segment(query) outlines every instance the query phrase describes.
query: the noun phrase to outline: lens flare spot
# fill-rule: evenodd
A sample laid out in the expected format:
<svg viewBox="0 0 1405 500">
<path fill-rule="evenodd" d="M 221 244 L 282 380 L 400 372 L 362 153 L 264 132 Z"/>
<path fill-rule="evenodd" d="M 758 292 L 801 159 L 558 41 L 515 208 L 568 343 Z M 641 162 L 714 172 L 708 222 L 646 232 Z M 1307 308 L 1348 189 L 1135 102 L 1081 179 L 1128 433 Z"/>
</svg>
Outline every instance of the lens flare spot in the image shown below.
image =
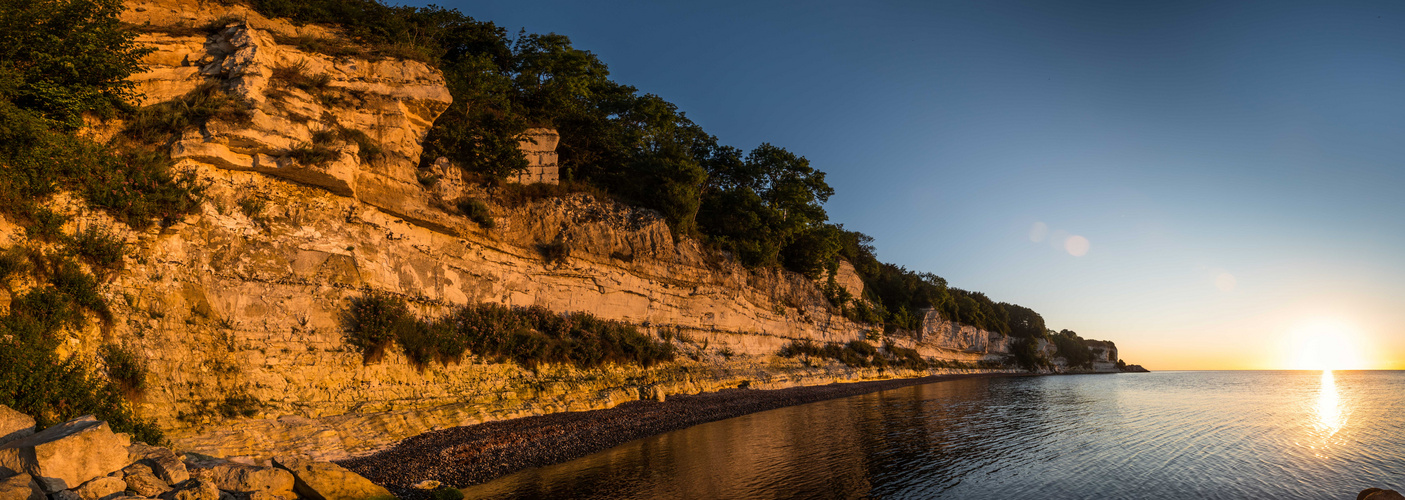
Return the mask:
<svg viewBox="0 0 1405 500">
<path fill-rule="evenodd" d="M 1050 231 L 1049 226 L 1045 223 L 1036 221 L 1031 227 L 1029 233 L 1029 238 L 1031 242 L 1039 243 L 1044 241 L 1048 236 Z"/>
<path fill-rule="evenodd" d="M 1231 274 L 1226 272 L 1221 272 L 1215 279 L 1215 284 L 1216 288 L 1223 292 L 1229 292 L 1235 289 L 1237 285 L 1237 278 Z"/>
<path fill-rule="evenodd" d="M 1090 243 L 1088 239 L 1082 236 L 1074 235 L 1067 238 L 1064 242 L 1064 249 L 1071 255 L 1078 257 L 1085 255 L 1090 250 Z"/>
</svg>

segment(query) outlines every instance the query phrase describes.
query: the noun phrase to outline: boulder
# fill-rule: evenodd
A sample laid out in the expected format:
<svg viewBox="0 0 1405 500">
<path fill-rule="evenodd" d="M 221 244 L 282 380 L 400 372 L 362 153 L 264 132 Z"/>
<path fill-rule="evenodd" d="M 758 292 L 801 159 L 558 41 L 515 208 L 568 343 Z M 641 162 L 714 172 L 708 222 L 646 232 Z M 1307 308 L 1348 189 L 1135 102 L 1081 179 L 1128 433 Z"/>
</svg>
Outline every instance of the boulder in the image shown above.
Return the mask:
<svg viewBox="0 0 1405 500">
<path fill-rule="evenodd" d="M 14 410 L 1 404 L 0 406 L 0 447 L 11 441 L 34 434 L 35 420 L 27 415 Z"/>
<path fill-rule="evenodd" d="M 436 489 L 440 487 L 442 483 L 436 480 L 425 480 L 411 486 L 411 488 L 415 489 L 428 491 Z"/>
<path fill-rule="evenodd" d="M 82 500 L 78 493 L 73 490 L 63 489 L 55 492 L 49 496 L 50 500 Z"/>
<path fill-rule="evenodd" d="M 330 462 L 318 462 L 300 457 L 280 457 L 274 459 L 274 464 L 291 472 L 295 479 L 295 490 L 298 495 L 315 500 L 355 500 L 373 498 L 395 498 L 389 491 L 357 474 Z"/>
<path fill-rule="evenodd" d="M 285 469 L 241 464 L 215 458 L 198 457 L 187 461 L 187 467 L 191 476 L 210 482 L 220 489 L 249 497 L 251 500 L 280 498 L 286 500 L 293 500 L 297 496 L 293 493 L 295 480 L 292 474 Z"/>
<path fill-rule="evenodd" d="M 160 497 L 164 500 L 221 500 L 221 493 L 218 487 L 211 481 L 199 479 L 192 479 L 182 483 L 181 488 L 167 493 Z"/>
<path fill-rule="evenodd" d="M 127 447 L 128 463 L 140 462 L 148 466 L 155 475 L 169 485 L 174 485 L 184 482 L 190 477 L 185 464 L 175 453 L 168 449 L 149 445 L 142 443 L 137 443 Z"/>
<path fill-rule="evenodd" d="M 71 487 L 118 470 L 128 464 L 127 443 L 110 429 L 107 423 L 89 415 L 48 428 L 41 432 L 8 443 L 0 447 L 0 466 L 18 472 L 30 473 L 45 491 L 53 492 Z"/>
<path fill-rule="evenodd" d="M 45 496 L 38 485 L 29 474 L 19 474 L 0 481 L 0 500 L 46 500 Z"/>
<path fill-rule="evenodd" d="M 127 490 L 136 493 L 142 497 L 155 498 L 171 490 L 170 486 L 163 480 L 155 475 L 151 467 L 141 463 L 137 463 L 122 469 L 123 479 L 127 485 Z"/>
<path fill-rule="evenodd" d="M 1403 496 L 1395 490 L 1386 490 L 1378 488 L 1370 488 L 1358 493 L 1357 500 L 1405 500 L 1405 496 Z"/>
<path fill-rule="evenodd" d="M 108 476 L 93 479 L 81 485 L 74 490 L 82 500 L 110 500 L 121 495 L 126 491 L 127 485 L 123 480 L 116 477 Z"/>
</svg>

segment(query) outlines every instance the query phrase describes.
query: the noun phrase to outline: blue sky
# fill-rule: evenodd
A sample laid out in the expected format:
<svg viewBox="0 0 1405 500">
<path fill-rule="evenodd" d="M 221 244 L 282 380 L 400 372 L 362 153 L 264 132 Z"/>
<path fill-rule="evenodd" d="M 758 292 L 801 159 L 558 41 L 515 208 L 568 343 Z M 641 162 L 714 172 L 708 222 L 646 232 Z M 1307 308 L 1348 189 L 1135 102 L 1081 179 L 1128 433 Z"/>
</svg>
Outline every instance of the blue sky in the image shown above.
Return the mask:
<svg viewBox="0 0 1405 500">
<path fill-rule="evenodd" d="M 1360 366 L 1405 367 L 1405 2 L 1168 2 L 1160 6 L 1134 2 L 561 2 L 544 0 L 443 3 L 515 31 L 563 33 L 607 63 L 615 80 L 668 99 L 725 143 L 748 149 L 767 141 L 808 157 L 838 191 L 827 206 L 832 219 L 875 237 L 880 259 L 945 276 L 954 285 L 1034 308 L 1054 327 L 1117 342 L 1125 359 L 1155 368 L 1282 368 L 1307 325 L 1333 323 L 1332 332 L 1360 352 Z M 1087 239 L 1086 255 L 1072 256 L 1064 246 L 1072 235 Z"/>
</svg>

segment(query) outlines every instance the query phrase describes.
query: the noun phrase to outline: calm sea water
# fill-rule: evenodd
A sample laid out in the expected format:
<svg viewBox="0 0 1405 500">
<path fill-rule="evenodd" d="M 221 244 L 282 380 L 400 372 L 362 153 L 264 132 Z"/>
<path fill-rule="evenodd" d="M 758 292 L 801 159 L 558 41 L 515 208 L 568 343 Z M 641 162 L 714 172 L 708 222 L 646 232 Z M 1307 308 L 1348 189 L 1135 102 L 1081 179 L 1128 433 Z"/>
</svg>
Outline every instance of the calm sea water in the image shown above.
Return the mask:
<svg viewBox="0 0 1405 500">
<path fill-rule="evenodd" d="M 521 472 L 465 491 L 467 498 L 912 498 L 995 499 L 1040 498 L 1352 499 L 1367 486 L 1405 489 L 1405 372 L 1281 372 L 1176 372 L 962 380 L 936 383 L 774 410 L 698 426 L 628 443 L 572 462 Z"/>
</svg>

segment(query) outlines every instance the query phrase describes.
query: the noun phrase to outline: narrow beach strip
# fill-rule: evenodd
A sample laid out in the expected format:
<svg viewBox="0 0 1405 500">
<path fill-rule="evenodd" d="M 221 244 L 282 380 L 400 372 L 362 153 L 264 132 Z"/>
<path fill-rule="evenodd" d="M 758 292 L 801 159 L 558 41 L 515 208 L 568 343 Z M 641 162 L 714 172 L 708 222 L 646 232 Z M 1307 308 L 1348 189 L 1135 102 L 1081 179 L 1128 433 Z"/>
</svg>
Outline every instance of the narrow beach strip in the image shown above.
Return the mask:
<svg viewBox="0 0 1405 500">
<path fill-rule="evenodd" d="M 343 466 L 387 488 L 402 498 L 426 498 L 427 492 L 410 487 L 425 480 L 435 480 L 447 485 L 463 487 L 479 484 L 526 469 L 567 462 L 634 440 L 706 423 L 772 409 L 928 383 L 971 378 L 1026 376 L 1030 374 L 983 373 L 933 376 L 797 387 L 772 390 L 731 389 L 708 393 L 670 396 L 663 402 L 641 400 L 624 403 L 612 408 L 581 412 L 567 412 L 491 422 L 436 431 L 409 438 L 392 448 L 373 455 L 337 462 Z"/>
</svg>

